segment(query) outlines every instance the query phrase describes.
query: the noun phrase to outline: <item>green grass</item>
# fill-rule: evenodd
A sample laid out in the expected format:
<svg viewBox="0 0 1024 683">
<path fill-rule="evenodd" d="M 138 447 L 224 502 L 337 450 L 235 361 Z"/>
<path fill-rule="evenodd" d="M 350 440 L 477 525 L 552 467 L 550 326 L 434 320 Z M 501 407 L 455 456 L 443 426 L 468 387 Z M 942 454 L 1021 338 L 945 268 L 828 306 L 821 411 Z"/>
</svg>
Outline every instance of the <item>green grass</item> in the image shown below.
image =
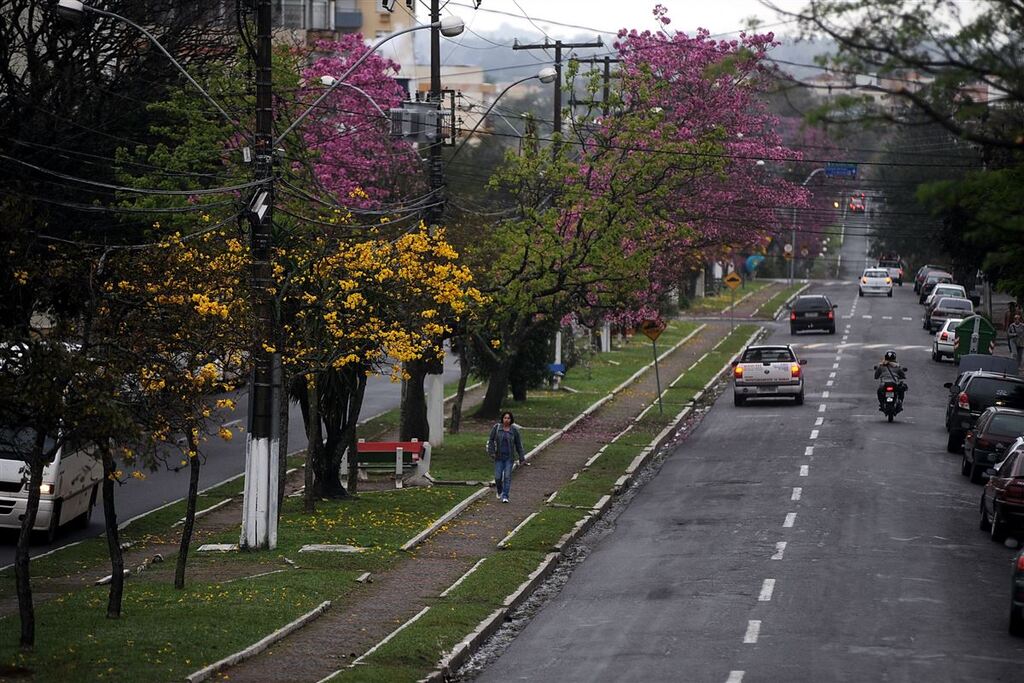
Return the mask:
<svg viewBox="0 0 1024 683">
<path fill-rule="evenodd" d="M 381 571 L 394 564 L 400 554 L 399 547 L 473 490 L 455 487 L 431 487 L 360 494 L 357 499 L 320 502 L 314 516 L 301 513 L 299 498 L 287 499 L 279 530 L 279 546 L 274 552 L 213 554 L 192 554 L 183 592 L 171 588 L 172 559 L 128 580 L 125 587 L 124 616 L 118 620 L 105 619 L 106 586 L 73 590 L 37 605 L 37 647 L 29 656 L 17 651 L 18 618 L 15 614 L 0 619 L 0 665 L 28 667 L 36 672 L 33 681 L 101 680 L 142 681 L 178 679 L 254 642 L 326 600 L 342 600 L 359 586 L 353 579 L 364 571 Z M 298 553 L 299 548 L 306 543 L 346 543 L 367 549 L 360 554 Z M 248 577 L 278 568 L 283 572 L 225 583 L 229 578 Z M 237 529 L 211 541 L 236 542 Z M 283 561 L 286 557 L 299 564 L 297 569 Z"/>
<path fill-rule="evenodd" d="M 700 314 L 721 312 L 732 304 L 738 301 L 744 296 L 759 291 L 772 283 L 768 281 L 756 280 L 747 282 L 733 292 L 726 287 L 719 294 L 695 299 L 685 311 L 689 314 Z"/>
<path fill-rule="evenodd" d="M 804 285 L 801 283 L 795 283 L 783 289 L 762 305 L 754 312 L 753 316 L 771 316 L 778 308 L 784 304 L 800 290 Z"/>
</svg>

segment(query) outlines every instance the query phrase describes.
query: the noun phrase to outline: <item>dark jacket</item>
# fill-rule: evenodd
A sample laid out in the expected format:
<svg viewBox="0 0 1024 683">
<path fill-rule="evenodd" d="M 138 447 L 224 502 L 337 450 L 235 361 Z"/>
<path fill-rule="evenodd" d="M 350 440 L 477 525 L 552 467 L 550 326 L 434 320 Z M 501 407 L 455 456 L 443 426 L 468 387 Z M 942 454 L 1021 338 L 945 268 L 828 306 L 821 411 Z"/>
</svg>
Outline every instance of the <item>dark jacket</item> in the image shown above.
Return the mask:
<svg viewBox="0 0 1024 683">
<path fill-rule="evenodd" d="M 487 444 L 487 451 L 493 460 L 500 457 L 499 439 L 504 437 L 502 426 L 499 422 L 492 427 Z M 511 441 L 510 446 L 510 453 L 513 457 L 518 456 L 518 459 L 521 463 L 525 461 L 525 453 L 519 431 L 513 423 L 510 427 L 508 435 Z"/>
</svg>

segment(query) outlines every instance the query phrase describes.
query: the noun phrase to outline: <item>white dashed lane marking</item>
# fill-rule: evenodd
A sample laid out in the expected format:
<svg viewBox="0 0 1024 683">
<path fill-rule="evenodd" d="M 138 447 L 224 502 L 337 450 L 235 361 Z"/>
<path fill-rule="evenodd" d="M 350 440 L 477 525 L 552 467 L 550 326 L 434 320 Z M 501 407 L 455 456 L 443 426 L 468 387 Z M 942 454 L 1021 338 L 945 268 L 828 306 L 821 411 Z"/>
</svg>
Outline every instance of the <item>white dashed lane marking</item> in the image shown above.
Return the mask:
<svg viewBox="0 0 1024 683">
<path fill-rule="evenodd" d="M 882 316 L 882 320 L 891 320 L 894 318 L 891 316 Z"/>
<path fill-rule="evenodd" d="M 826 386 L 831 387 L 833 386 L 834 382 L 833 380 L 829 380 L 826 382 Z"/>
<path fill-rule="evenodd" d="M 771 556 L 770 560 L 782 560 L 783 558 L 787 543 L 786 541 L 776 542 L 776 549 L 775 553 Z"/>
<path fill-rule="evenodd" d="M 784 528 L 792 528 L 795 522 L 796 517 L 798 513 L 791 512 L 786 514 L 786 516 L 783 525 Z"/>
<path fill-rule="evenodd" d="M 791 499 L 793 501 L 800 501 L 802 494 L 802 487 L 794 487 L 792 492 Z"/>
<path fill-rule="evenodd" d="M 830 372 L 829 374 L 829 378 L 832 379 L 834 379 L 836 375 L 836 373 L 834 372 Z"/>
<path fill-rule="evenodd" d="M 823 424 L 823 417 L 818 417 L 815 422 L 815 426 L 822 426 Z"/>
<path fill-rule="evenodd" d="M 810 439 L 812 440 L 817 439 L 819 432 L 819 430 L 815 429 L 813 429 L 810 434 Z"/>
<path fill-rule="evenodd" d="M 747 630 L 744 636 L 743 642 L 746 644 L 756 644 L 758 639 L 761 624 L 761 620 L 749 620 Z"/>
<path fill-rule="evenodd" d="M 758 599 L 761 602 L 767 602 L 771 600 L 773 594 L 775 583 L 775 579 L 771 578 L 768 578 L 763 581 L 762 587 Z"/>
<path fill-rule="evenodd" d="M 818 410 L 818 412 L 825 412 L 826 408 L 826 404 L 820 404 Z"/>
<path fill-rule="evenodd" d="M 803 477 L 807 477 L 809 473 L 809 466 L 807 465 L 801 465 L 800 467 L 800 471 L 799 476 Z"/>
<path fill-rule="evenodd" d="M 729 672 L 729 676 L 726 681 L 726 683 L 742 683 L 745 672 L 740 670 L 734 670 Z"/>
<path fill-rule="evenodd" d="M 913 319 L 914 318 L 905 316 L 901 318 L 904 321 L 913 321 Z"/>
</svg>

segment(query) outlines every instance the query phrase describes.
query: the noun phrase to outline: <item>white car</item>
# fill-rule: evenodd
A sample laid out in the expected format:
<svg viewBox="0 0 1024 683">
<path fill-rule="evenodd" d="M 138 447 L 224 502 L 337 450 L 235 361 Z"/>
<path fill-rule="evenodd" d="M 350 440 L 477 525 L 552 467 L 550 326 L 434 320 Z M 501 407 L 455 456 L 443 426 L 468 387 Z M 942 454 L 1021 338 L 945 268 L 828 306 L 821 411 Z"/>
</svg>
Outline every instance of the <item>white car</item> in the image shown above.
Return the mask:
<svg viewBox="0 0 1024 683">
<path fill-rule="evenodd" d="M 875 267 L 864 270 L 859 283 L 859 296 L 863 297 L 867 293 L 884 294 L 889 297 L 893 297 L 893 281 L 887 269 Z"/>
<path fill-rule="evenodd" d="M 937 362 L 941 362 L 943 357 L 953 358 L 956 339 L 956 334 L 955 329 L 962 321 L 962 319 L 954 318 L 946 319 L 943 324 L 935 334 L 932 350 L 932 359 Z"/>
<path fill-rule="evenodd" d="M 968 299 L 967 293 L 962 285 L 946 283 L 936 285 L 931 294 L 926 299 L 925 304 L 926 308 L 943 297 L 951 297 Z"/>
<path fill-rule="evenodd" d="M 740 358 L 732 363 L 734 382 L 734 405 L 742 406 L 748 398 L 767 398 L 786 397 L 793 398 L 797 406 L 804 403 L 804 384 L 802 367 L 807 361 L 799 359 L 790 345 L 761 345 L 751 346 L 744 350 Z"/>
</svg>

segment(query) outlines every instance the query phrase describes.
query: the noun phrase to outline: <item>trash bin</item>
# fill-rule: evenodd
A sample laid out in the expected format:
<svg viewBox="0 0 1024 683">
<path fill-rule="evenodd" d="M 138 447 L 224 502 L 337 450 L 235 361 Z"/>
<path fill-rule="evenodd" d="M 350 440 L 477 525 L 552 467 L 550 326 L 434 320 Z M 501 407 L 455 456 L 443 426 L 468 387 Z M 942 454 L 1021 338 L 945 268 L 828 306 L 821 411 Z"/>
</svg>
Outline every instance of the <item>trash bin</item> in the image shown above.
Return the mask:
<svg viewBox="0 0 1024 683">
<path fill-rule="evenodd" d="M 992 355 L 995 349 L 996 329 L 991 322 L 979 315 L 975 315 L 965 318 L 956 328 L 956 342 L 954 350 L 954 361 L 959 362 L 960 357 L 969 354 L 981 354 Z"/>
</svg>

